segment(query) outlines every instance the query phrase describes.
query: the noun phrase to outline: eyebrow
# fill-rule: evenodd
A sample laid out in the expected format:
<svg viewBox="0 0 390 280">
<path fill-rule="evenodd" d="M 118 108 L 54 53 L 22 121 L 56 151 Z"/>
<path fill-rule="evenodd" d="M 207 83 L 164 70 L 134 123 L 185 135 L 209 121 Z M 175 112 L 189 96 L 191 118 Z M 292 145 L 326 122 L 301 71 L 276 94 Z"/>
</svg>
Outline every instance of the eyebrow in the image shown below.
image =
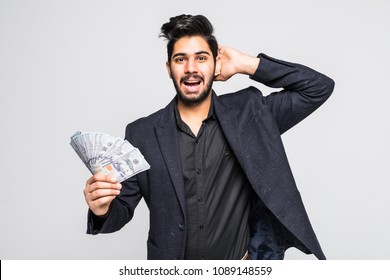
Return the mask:
<svg viewBox="0 0 390 280">
<path fill-rule="evenodd" d="M 206 54 L 210 56 L 210 53 L 206 51 L 198 51 L 200 52 L 195 52 L 195 55 L 204 54 Z M 185 56 L 188 54 L 184 53 L 177 53 L 173 55 L 172 58 L 174 58 L 178 56 Z"/>
</svg>

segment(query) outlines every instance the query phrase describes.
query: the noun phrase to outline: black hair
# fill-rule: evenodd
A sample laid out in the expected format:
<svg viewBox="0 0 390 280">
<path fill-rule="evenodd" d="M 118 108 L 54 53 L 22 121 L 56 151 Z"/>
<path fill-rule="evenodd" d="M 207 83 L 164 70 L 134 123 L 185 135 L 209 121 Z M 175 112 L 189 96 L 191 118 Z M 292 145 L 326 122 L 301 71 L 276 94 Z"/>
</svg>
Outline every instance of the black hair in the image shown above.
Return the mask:
<svg viewBox="0 0 390 280">
<path fill-rule="evenodd" d="M 210 48 L 213 55 L 214 61 L 215 61 L 218 54 L 218 44 L 216 39 L 213 33 L 213 27 L 209 20 L 205 16 L 201 15 L 187 15 L 183 14 L 178 16 L 173 17 L 172 16 L 168 22 L 162 25 L 161 30 L 159 37 L 163 37 L 168 40 L 167 49 L 168 60 L 169 62 L 173 51 L 174 44 L 181 38 L 187 36 L 200 36 L 204 38 L 207 42 Z"/>
</svg>

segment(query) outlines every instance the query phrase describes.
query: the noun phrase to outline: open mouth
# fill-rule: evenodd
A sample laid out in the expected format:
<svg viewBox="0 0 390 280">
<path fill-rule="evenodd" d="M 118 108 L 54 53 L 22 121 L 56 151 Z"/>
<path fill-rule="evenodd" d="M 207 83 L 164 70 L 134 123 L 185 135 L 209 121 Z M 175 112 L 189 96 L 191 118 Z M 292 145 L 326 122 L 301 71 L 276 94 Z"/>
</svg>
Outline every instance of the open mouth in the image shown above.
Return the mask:
<svg viewBox="0 0 390 280">
<path fill-rule="evenodd" d="M 201 82 L 202 81 L 186 81 L 185 80 L 184 85 L 188 87 L 192 87 L 199 86 Z"/>
<path fill-rule="evenodd" d="M 204 81 L 202 76 L 196 74 L 192 74 L 184 77 L 181 79 L 182 84 L 191 92 L 196 92 L 199 88 L 202 82 Z"/>
<path fill-rule="evenodd" d="M 199 75 L 195 74 L 191 74 L 182 78 L 181 81 L 183 83 L 187 86 L 196 86 L 200 85 L 201 82 L 203 82 L 203 77 Z"/>
</svg>

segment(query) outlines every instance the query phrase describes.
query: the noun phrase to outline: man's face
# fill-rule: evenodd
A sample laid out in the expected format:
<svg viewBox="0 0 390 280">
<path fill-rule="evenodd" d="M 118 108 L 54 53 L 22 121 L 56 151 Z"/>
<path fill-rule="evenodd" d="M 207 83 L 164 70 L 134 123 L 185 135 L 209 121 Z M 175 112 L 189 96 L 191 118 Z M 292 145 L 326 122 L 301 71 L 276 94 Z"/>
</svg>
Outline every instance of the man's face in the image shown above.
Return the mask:
<svg viewBox="0 0 390 280">
<path fill-rule="evenodd" d="M 179 100 L 183 102 L 186 105 L 195 105 L 200 103 L 206 99 L 210 95 L 215 71 L 215 65 L 212 53 L 207 42 L 200 36 L 188 36 L 180 39 L 176 42 L 169 62 L 167 62 L 167 69 L 173 81 Z"/>
</svg>

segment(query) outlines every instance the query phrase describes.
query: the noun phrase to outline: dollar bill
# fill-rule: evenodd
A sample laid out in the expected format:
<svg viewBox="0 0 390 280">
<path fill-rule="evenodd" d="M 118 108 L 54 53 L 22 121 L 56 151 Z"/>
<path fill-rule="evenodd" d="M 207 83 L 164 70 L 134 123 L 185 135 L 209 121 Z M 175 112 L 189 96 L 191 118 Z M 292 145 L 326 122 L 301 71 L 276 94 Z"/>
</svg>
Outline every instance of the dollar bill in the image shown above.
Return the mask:
<svg viewBox="0 0 390 280">
<path fill-rule="evenodd" d="M 70 144 L 80 158 L 92 174 L 101 173 L 115 177 L 117 181 L 121 182 L 143 171 L 150 169 L 150 166 L 140 151 L 129 142 L 120 138 L 97 132 L 82 132 L 78 131 L 72 135 Z"/>
</svg>

